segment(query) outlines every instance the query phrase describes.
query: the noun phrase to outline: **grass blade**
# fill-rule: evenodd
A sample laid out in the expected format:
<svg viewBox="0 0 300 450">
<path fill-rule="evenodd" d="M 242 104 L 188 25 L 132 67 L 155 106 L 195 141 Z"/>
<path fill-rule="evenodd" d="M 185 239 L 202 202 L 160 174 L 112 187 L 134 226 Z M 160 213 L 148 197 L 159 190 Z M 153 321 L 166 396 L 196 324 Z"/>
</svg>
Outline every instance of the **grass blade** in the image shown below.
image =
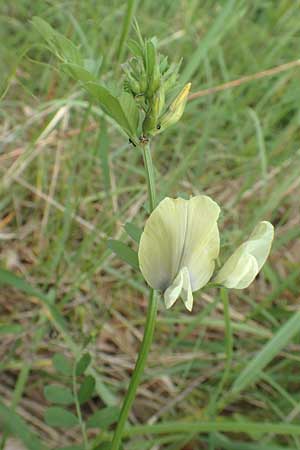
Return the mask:
<svg viewBox="0 0 300 450">
<path fill-rule="evenodd" d="M 233 24 L 238 16 L 234 12 L 236 5 L 236 0 L 229 0 L 225 7 L 221 11 L 214 23 L 202 40 L 197 48 L 194 53 L 190 58 L 188 63 L 179 80 L 184 84 L 191 80 L 193 76 L 206 56 L 209 49 L 217 45 Z"/>
<path fill-rule="evenodd" d="M 124 48 L 129 32 L 132 20 L 136 10 L 138 2 L 138 0 L 128 0 L 127 3 L 127 9 L 125 17 L 124 17 L 122 30 L 118 47 L 117 52 L 117 60 L 120 61 L 123 55 Z"/>
<path fill-rule="evenodd" d="M 234 395 L 244 389 L 259 378 L 261 372 L 267 365 L 288 343 L 300 330 L 300 311 L 297 311 L 279 330 L 274 336 L 250 362 L 241 373 L 235 381 L 230 392 Z"/>
</svg>

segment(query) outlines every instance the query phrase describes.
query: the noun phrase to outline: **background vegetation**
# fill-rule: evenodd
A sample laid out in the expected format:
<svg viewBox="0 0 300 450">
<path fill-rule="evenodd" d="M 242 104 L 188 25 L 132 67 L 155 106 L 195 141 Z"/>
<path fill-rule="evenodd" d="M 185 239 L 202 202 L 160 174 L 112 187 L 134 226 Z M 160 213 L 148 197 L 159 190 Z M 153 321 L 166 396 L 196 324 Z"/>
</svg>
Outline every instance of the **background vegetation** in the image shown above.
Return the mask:
<svg viewBox="0 0 300 450">
<path fill-rule="evenodd" d="M 76 428 L 62 432 L 44 422 L 44 413 L 49 404 L 44 395 L 44 386 L 52 382 L 66 384 L 66 376 L 56 371 L 52 360 L 54 354 L 78 355 L 80 343 L 87 337 L 98 393 L 83 407 L 83 415 L 90 415 L 98 408 L 119 403 L 125 392 L 141 338 L 145 316 L 147 288 L 142 278 L 107 250 L 107 237 L 125 237 L 124 224 L 132 221 L 141 228 L 144 222 L 146 193 L 141 156 L 74 82 L 53 67 L 54 59 L 40 44 L 40 38 L 30 24 L 31 17 L 38 14 L 79 45 L 88 58 L 102 59 L 101 76 L 106 81 L 120 77 L 119 53 L 123 62 L 127 56 L 126 37 L 121 31 L 129 20 L 126 1 L 114 0 L 60 1 L 18 0 L 1 4 L 0 27 L 1 48 L 0 159 L 1 183 L 0 214 L 0 254 L 2 270 L 0 280 L 0 422 L 33 449 L 34 440 L 26 435 L 29 428 L 49 447 L 67 446 L 80 441 L 80 429 Z M 300 401 L 299 352 L 300 223 L 299 218 L 300 153 L 299 68 L 295 67 L 211 94 L 202 95 L 189 101 L 183 119 L 154 140 L 153 153 L 160 196 L 206 192 L 222 205 L 221 229 L 222 243 L 228 254 L 245 237 L 259 220 L 268 219 L 276 226 L 276 237 L 271 256 L 262 273 L 249 290 L 231 293 L 231 315 L 234 334 L 234 357 L 227 388 L 235 386 L 235 395 L 222 405 L 215 435 L 177 428 L 175 421 L 199 423 L 207 417 L 207 408 L 220 379 L 225 362 L 223 309 L 212 290 L 195 295 L 195 310 L 189 315 L 180 302 L 168 312 L 161 301 L 154 345 L 131 417 L 131 424 L 147 424 L 144 435 L 131 433 L 126 449 L 214 449 L 261 450 L 300 449 L 299 426 Z M 300 23 L 299 1 L 285 0 L 226 1 L 184 0 L 141 0 L 131 2 L 144 35 L 158 37 L 162 51 L 175 61 L 183 57 L 182 81 L 192 81 L 192 93 L 299 59 Z M 282 430 L 271 429 L 253 430 L 248 422 L 281 423 Z M 165 434 L 160 434 L 152 424 L 172 423 Z M 222 424 L 226 418 L 237 425 L 227 433 Z M 6 407 L 24 419 L 17 427 L 16 415 L 9 416 Z"/>
</svg>

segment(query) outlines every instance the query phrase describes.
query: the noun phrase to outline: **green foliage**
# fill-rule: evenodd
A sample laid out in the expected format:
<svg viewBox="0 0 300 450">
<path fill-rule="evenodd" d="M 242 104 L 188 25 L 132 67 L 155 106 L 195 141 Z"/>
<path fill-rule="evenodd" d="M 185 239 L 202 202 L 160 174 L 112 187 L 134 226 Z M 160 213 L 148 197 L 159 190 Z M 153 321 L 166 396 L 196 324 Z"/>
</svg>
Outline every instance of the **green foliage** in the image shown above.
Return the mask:
<svg viewBox="0 0 300 450">
<path fill-rule="evenodd" d="M 63 375 L 70 376 L 72 375 L 73 369 L 71 361 L 66 357 L 62 354 L 58 353 L 59 354 L 55 354 L 52 361 L 53 363 L 53 365 L 57 371 L 63 374 Z"/>
<path fill-rule="evenodd" d="M 114 119 L 119 126 L 126 132 L 133 142 L 137 142 L 136 134 L 136 130 L 133 126 L 136 120 L 137 112 L 136 107 L 133 107 L 134 103 L 130 102 L 130 108 L 129 112 L 125 111 L 122 106 L 121 100 L 116 97 L 110 93 L 108 89 L 96 83 L 89 82 L 84 85 L 86 89 L 94 99 L 100 103 L 103 109 L 110 117 Z"/>
<path fill-rule="evenodd" d="M 74 403 L 74 398 L 72 393 L 70 389 L 62 386 L 56 385 L 47 385 L 49 386 L 45 386 L 44 391 L 45 398 L 50 402 L 65 405 L 69 405 Z"/>
<path fill-rule="evenodd" d="M 239 392 L 258 379 L 265 368 L 274 358 L 300 330 L 300 312 L 295 312 L 290 318 L 277 332 L 246 366 L 233 383 L 232 392 L 235 396 Z"/>
<path fill-rule="evenodd" d="M 80 404 L 82 404 L 88 401 L 92 398 L 94 392 L 95 386 L 95 380 L 91 375 L 87 375 L 89 376 L 84 377 L 83 381 L 81 384 L 78 394 L 78 399 Z"/>
<path fill-rule="evenodd" d="M 139 265 L 137 253 L 127 245 L 122 242 L 118 240 L 109 239 L 107 243 L 108 247 L 109 248 L 121 259 L 130 265 L 133 269 L 138 270 L 139 270 Z"/>
<path fill-rule="evenodd" d="M 118 407 L 107 407 L 97 411 L 92 415 L 89 418 L 87 422 L 87 427 L 92 428 L 97 428 L 103 430 L 105 430 L 109 428 L 109 426 L 116 422 L 118 418 L 120 412 Z"/>
<path fill-rule="evenodd" d="M 46 21 L 39 17 L 32 17 L 32 25 L 46 41 L 49 46 L 49 48 L 61 61 L 70 63 L 80 67 L 82 63 L 82 58 L 80 52 L 76 46 L 68 39 L 63 35 L 52 28 Z"/>
<path fill-rule="evenodd" d="M 76 364 L 76 376 L 79 376 L 85 373 L 86 369 L 88 368 L 91 363 L 91 355 L 88 353 L 84 353 L 77 363 Z"/>
<path fill-rule="evenodd" d="M 74 414 L 67 410 L 60 407 L 51 407 L 47 409 L 46 409 L 44 417 L 45 419 L 46 424 L 52 427 L 62 428 L 64 429 L 68 429 L 78 425 L 78 419 Z"/>
<path fill-rule="evenodd" d="M 133 223 L 131 222 L 127 222 L 124 227 L 124 228 L 127 233 L 137 244 L 139 243 L 142 232 L 142 230 Z"/>
</svg>

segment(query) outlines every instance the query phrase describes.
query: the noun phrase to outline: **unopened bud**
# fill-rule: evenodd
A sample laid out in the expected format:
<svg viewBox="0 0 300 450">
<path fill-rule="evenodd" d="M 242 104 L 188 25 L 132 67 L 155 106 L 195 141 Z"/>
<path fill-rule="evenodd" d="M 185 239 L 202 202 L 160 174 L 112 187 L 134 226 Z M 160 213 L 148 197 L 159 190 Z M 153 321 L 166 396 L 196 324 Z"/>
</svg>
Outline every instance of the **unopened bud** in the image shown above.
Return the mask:
<svg viewBox="0 0 300 450">
<path fill-rule="evenodd" d="M 160 130 L 163 131 L 163 130 L 179 121 L 184 111 L 191 85 L 191 83 L 187 83 L 182 90 L 171 104 L 167 112 L 161 117 L 160 124 Z"/>
<path fill-rule="evenodd" d="M 143 132 L 145 136 L 153 135 L 156 134 L 157 130 L 158 119 L 164 107 L 165 101 L 165 97 L 164 88 L 165 87 L 161 86 L 154 96 L 150 109 L 147 113 L 145 119 L 143 123 Z"/>
</svg>

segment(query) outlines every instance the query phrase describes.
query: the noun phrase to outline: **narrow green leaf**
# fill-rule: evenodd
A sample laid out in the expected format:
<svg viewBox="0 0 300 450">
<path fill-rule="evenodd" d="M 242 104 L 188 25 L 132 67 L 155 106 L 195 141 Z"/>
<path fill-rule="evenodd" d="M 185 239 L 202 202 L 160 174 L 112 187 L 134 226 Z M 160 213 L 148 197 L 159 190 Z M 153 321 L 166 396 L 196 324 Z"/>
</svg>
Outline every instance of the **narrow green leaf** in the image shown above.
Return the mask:
<svg viewBox="0 0 300 450">
<path fill-rule="evenodd" d="M 46 408 L 44 419 L 45 417 L 45 422 L 50 426 L 52 427 L 65 428 L 65 429 L 74 427 L 74 426 L 78 425 L 78 420 L 76 416 L 72 413 L 60 407 L 51 407 L 47 409 Z"/>
<path fill-rule="evenodd" d="M 138 128 L 139 122 L 139 113 L 138 108 L 131 94 L 127 93 L 128 92 L 123 92 L 119 98 L 119 101 L 124 112 L 130 125 L 130 128 L 134 135 Z"/>
<path fill-rule="evenodd" d="M 65 62 L 70 62 L 68 63 L 79 65 L 79 66 L 83 64 L 83 61 L 80 52 L 74 43 L 63 35 L 55 30 L 51 25 L 39 17 L 33 17 L 31 22 L 34 27 L 39 33 L 47 42 L 49 46 L 51 51 L 59 58 Z"/>
<path fill-rule="evenodd" d="M 99 429 L 104 430 L 108 429 L 111 424 L 115 423 L 118 419 L 119 413 L 120 411 L 118 407 L 110 406 L 112 407 L 107 407 L 95 412 L 88 420 L 86 424 L 88 428 L 101 428 Z"/>
<path fill-rule="evenodd" d="M 127 45 L 133 55 L 137 57 L 143 57 L 143 50 L 139 43 L 136 41 L 130 38 L 127 44 Z"/>
<path fill-rule="evenodd" d="M 23 419 L 16 413 L 11 410 L 0 401 L 0 429 L 13 435 L 19 439 L 25 446 L 29 450 L 46 450 L 47 448 L 35 435 L 30 429 Z"/>
<path fill-rule="evenodd" d="M 73 371 L 72 363 L 71 363 L 69 359 L 67 358 L 62 354 L 55 354 L 52 361 L 53 363 L 53 365 L 57 371 L 67 376 L 71 376 Z"/>
<path fill-rule="evenodd" d="M 57 385 L 49 385 L 44 388 L 44 394 L 46 399 L 50 402 L 64 405 L 68 405 L 74 403 L 74 399 L 72 393 L 70 389 L 66 387 Z"/>
<path fill-rule="evenodd" d="M 86 402 L 92 398 L 94 392 L 95 386 L 95 380 L 93 376 L 89 375 L 84 378 L 84 379 L 80 387 L 78 394 L 78 399 L 81 405 L 82 404 Z"/>
<path fill-rule="evenodd" d="M 79 376 L 83 374 L 91 363 L 91 357 L 89 353 L 85 353 L 76 364 L 76 375 Z"/>
<path fill-rule="evenodd" d="M 261 372 L 272 360 L 289 342 L 300 330 L 300 311 L 297 311 L 279 330 L 259 352 L 247 365 L 237 378 L 233 384 L 231 391 L 234 395 L 247 387 L 259 378 Z"/>
<path fill-rule="evenodd" d="M 122 242 L 118 240 L 114 240 L 110 239 L 107 244 L 110 249 L 121 259 L 127 263 L 133 268 L 136 270 L 139 270 L 139 265 L 137 253 L 128 246 Z"/>
<path fill-rule="evenodd" d="M 125 230 L 130 237 L 138 244 L 139 244 L 142 233 L 142 230 L 133 223 L 131 222 L 127 222 L 124 227 Z"/>
<path fill-rule="evenodd" d="M 135 141 L 136 130 L 131 128 L 130 122 L 127 119 L 119 100 L 109 92 L 109 90 L 99 84 L 90 82 L 84 84 L 85 88 L 90 94 L 90 95 L 98 101 L 105 112 L 117 122 L 117 123 L 125 132 L 131 139 Z"/>
<path fill-rule="evenodd" d="M 79 65 L 68 63 L 62 63 L 60 67 L 70 76 L 77 81 L 84 83 L 92 82 L 96 82 L 96 77 L 90 72 L 83 67 Z"/>
<path fill-rule="evenodd" d="M 152 79 L 153 73 L 155 67 L 156 61 L 156 49 L 152 41 L 150 40 L 148 40 L 146 44 L 146 64 L 147 76 L 149 80 Z"/>
</svg>

